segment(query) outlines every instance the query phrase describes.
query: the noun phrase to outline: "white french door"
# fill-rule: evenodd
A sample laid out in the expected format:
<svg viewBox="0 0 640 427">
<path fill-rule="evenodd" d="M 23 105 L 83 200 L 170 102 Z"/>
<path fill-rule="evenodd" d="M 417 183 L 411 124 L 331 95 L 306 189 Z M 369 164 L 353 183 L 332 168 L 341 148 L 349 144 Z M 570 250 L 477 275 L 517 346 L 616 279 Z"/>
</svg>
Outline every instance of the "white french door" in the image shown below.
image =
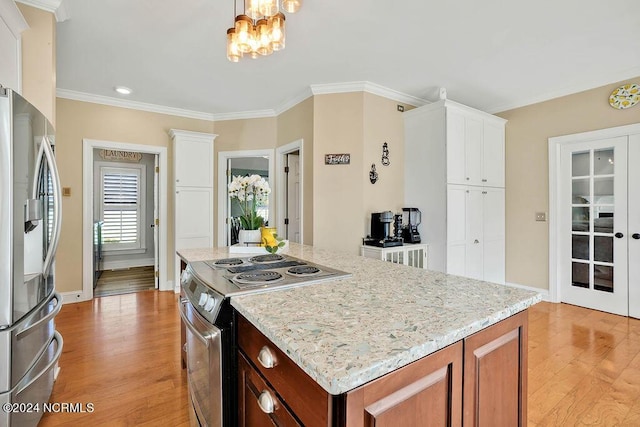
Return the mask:
<svg viewBox="0 0 640 427">
<path fill-rule="evenodd" d="M 636 227 L 640 211 L 637 204 L 640 185 L 638 179 L 628 167 L 628 162 L 634 154 L 640 161 L 640 153 L 636 153 L 637 147 L 630 150 L 628 135 L 611 138 L 571 143 L 561 146 L 561 159 L 559 220 L 560 224 L 559 255 L 561 299 L 565 302 L 616 314 L 638 316 L 637 297 L 639 290 L 637 265 L 638 259 L 638 240 L 629 235 L 630 227 Z"/>
<path fill-rule="evenodd" d="M 636 318 L 640 318 L 640 167 L 637 166 L 640 161 L 640 134 L 629 135 L 628 154 L 629 161 L 627 165 L 633 165 L 628 168 L 629 196 L 628 201 L 629 217 L 628 215 L 629 268 L 629 316 Z"/>
</svg>

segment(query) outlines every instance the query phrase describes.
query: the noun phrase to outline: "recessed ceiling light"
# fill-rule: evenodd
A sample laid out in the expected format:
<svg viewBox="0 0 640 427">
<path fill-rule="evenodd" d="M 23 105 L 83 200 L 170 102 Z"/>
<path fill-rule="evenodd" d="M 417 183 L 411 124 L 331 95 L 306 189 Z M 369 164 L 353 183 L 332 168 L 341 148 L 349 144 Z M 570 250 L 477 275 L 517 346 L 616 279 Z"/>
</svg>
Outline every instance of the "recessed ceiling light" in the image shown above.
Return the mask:
<svg viewBox="0 0 640 427">
<path fill-rule="evenodd" d="M 123 86 L 117 86 L 113 89 L 120 94 L 125 95 L 129 95 L 132 91 L 131 89 Z"/>
</svg>

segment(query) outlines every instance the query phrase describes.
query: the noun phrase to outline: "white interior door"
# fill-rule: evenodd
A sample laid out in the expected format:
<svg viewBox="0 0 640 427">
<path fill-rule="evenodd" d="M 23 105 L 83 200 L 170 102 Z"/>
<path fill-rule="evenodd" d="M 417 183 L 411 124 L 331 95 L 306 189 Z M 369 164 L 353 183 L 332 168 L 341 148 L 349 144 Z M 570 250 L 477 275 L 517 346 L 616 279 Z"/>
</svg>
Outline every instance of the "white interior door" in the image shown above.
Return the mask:
<svg viewBox="0 0 640 427">
<path fill-rule="evenodd" d="M 562 147 L 561 156 L 562 175 L 560 179 L 561 204 L 559 211 L 562 233 L 560 237 L 561 295 L 564 302 L 622 315 L 629 315 L 628 261 L 627 210 L 627 136 L 569 144 Z"/>
<path fill-rule="evenodd" d="M 300 156 L 296 153 L 289 153 L 287 156 L 287 164 L 288 168 L 287 179 L 287 207 L 286 218 L 288 219 L 287 234 L 286 238 L 292 242 L 301 243 L 300 238 L 301 206 L 300 205 Z"/>
<path fill-rule="evenodd" d="M 154 275 L 155 289 L 159 289 L 159 248 L 160 244 L 159 239 L 159 193 L 158 189 L 159 183 L 159 157 L 156 153 L 154 157 L 154 176 L 153 191 L 154 195 L 153 198 L 153 208 L 154 212 L 153 216 L 154 220 L 151 226 L 153 229 L 153 242 L 154 246 L 153 250 L 154 256 Z"/>
<path fill-rule="evenodd" d="M 628 238 L 629 280 L 629 316 L 640 318 L 640 213 L 640 167 L 636 166 L 628 168 L 628 180 L 629 184 L 628 193 L 628 207 L 629 211 L 628 222 Z M 637 165 L 640 160 L 640 134 L 629 135 L 628 158 L 628 165 Z"/>
</svg>

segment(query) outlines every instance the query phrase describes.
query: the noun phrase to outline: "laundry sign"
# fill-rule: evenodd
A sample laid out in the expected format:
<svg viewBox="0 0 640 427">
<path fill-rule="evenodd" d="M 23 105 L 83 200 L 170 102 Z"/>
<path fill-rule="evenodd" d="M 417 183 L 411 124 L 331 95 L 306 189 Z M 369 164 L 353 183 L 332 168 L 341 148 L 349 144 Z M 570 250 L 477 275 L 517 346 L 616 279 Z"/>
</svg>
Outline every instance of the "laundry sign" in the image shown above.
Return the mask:
<svg viewBox="0 0 640 427">
<path fill-rule="evenodd" d="M 100 156 L 105 160 L 117 161 L 134 162 L 138 162 L 142 159 L 142 154 L 138 152 L 133 152 L 117 150 L 104 149 L 100 151 Z"/>
</svg>

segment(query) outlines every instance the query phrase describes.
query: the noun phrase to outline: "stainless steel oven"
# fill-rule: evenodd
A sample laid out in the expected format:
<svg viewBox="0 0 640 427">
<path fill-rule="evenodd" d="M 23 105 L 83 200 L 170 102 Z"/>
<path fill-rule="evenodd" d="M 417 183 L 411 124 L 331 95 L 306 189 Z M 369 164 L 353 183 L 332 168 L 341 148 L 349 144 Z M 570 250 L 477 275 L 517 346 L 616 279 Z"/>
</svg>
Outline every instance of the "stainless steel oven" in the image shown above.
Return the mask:
<svg viewBox="0 0 640 427">
<path fill-rule="evenodd" d="M 181 317 L 186 327 L 186 338 L 185 349 L 187 356 L 187 370 L 188 386 L 190 397 L 190 417 L 191 425 L 196 425 L 212 427 L 223 426 L 222 409 L 222 369 L 221 346 L 221 330 L 205 320 L 187 299 L 181 299 L 180 310 Z"/>
</svg>

